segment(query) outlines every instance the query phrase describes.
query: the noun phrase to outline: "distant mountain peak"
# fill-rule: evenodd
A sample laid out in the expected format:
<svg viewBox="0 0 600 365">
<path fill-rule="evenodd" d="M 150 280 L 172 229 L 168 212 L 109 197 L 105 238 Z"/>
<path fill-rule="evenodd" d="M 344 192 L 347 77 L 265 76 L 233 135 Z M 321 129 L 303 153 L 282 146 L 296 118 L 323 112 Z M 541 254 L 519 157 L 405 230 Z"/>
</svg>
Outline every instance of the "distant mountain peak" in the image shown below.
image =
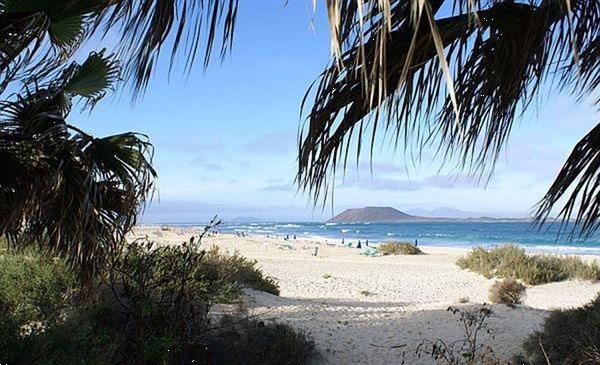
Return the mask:
<svg viewBox="0 0 600 365">
<path fill-rule="evenodd" d="M 368 206 L 363 208 L 347 209 L 334 217 L 327 222 L 332 223 L 369 223 L 392 222 L 398 222 L 420 220 L 423 218 L 407 214 L 392 207 L 386 207 Z"/>
</svg>

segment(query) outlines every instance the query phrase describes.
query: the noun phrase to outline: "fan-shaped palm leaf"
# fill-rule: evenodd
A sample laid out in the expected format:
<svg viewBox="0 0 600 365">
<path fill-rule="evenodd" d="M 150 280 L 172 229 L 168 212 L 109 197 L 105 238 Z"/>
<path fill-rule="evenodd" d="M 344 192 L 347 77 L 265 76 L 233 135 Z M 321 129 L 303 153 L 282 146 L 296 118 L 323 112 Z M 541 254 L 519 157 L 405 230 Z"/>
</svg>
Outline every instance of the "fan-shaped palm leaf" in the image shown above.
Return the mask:
<svg viewBox="0 0 600 365">
<path fill-rule="evenodd" d="M 3 203 L 0 209 L 0 234 L 6 234 L 12 243 L 18 246 L 34 244 L 66 257 L 73 267 L 79 269 L 83 279 L 90 279 L 100 269 L 107 254 L 120 247 L 126 233 L 136 221 L 136 217 L 151 189 L 156 172 L 151 167 L 152 147 L 145 136 L 127 133 L 97 139 L 66 123 L 72 98 L 79 97 L 85 100 L 96 100 L 118 75 L 118 68 L 109 57 L 94 53 L 82 65 L 72 64 L 56 79 L 42 86 L 35 84 L 29 86 L 23 95 L 3 104 L 0 122 L 0 198 Z"/>
</svg>

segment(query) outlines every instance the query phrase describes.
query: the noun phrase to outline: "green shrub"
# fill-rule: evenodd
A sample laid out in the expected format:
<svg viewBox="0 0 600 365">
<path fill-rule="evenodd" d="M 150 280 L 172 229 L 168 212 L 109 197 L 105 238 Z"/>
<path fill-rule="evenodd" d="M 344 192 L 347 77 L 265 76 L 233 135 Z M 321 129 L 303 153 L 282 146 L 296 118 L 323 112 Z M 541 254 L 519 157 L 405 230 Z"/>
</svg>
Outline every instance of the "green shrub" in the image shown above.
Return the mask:
<svg viewBox="0 0 600 365">
<path fill-rule="evenodd" d="M 582 364 L 600 364 L 600 295 L 594 301 L 581 308 L 553 311 L 550 316 L 546 319 L 542 330 L 531 335 L 525 343 L 524 347 L 529 357 L 529 361 L 534 365 L 549 364 L 575 365 Z M 549 362 L 545 359 L 547 355 Z"/>
<path fill-rule="evenodd" d="M 481 248 L 475 248 L 456 262 L 460 268 L 483 274 L 487 278 L 497 277 L 506 278 L 516 278 L 529 285 L 533 285 L 565 280 L 569 279 L 600 280 L 600 266 L 597 262 L 589 263 L 583 262 L 579 257 L 543 255 L 527 255 L 523 249 L 512 245 L 505 245 L 488 250 Z"/>
<path fill-rule="evenodd" d="M 30 249 L 23 251 L 8 250 L 5 239 L 0 238 L 0 350 L 0 363 L 32 363 L 27 361 L 22 361 L 22 354 L 29 353 L 34 342 L 32 339 L 45 330 L 55 325 L 61 321 L 64 314 L 73 302 L 72 297 L 78 285 L 75 277 L 62 260 L 44 256 L 40 253 Z"/>
<path fill-rule="evenodd" d="M 411 255 L 422 254 L 423 252 L 417 247 L 414 244 L 406 242 L 386 242 L 388 243 L 383 243 L 376 247 L 378 251 L 381 255 Z"/>
<path fill-rule="evenodd" d="M 279 289 L 273 279 L 263 276 L 254 262 L 237 255 L 223 255 L 216 248 L 206 252 L 199 249 L 199 243 L 192 239 L 180 246 L 156 246 L 151 242 L 140 240 L 128 245 L 122 254 L 112 258 L 104 278 L 99 278 L 97 289 L 80 293 L 78 302 L 64 295 L 73 291 L 77 282 L 61 260 L 45 259 L 41 254 L 5 253 L 0 257 L 0 347 L 0 363 L 72 364 L 87 363 L 101 364 L 116 363 L 179 364 L 196 359 L 203 364 L 219 356 L 237 363 L 280 363 L 303 364 L 306 355 L 314 350 L 314 345 L 306 335 L 283 325 L 263 325 L 259 321 L 240 320 L 243 324 L 236 330 L 245 342 L 240 342 L 233 332 L 211 324 L 210 310 L 213 303 L 240 298 L 242 285 L 277 293 Z M 24 330 L 37 323 L 42 324 L 37 331 Z"/>
<path fill-rule="evenodd" d="M 211 359 L 216 364 L 276 365 L 283 364 L 291 365 L 298 364 L 305 364 L 316 355 L 314 340 L 304 332 L 295 330 L 291 326 L 281 323 L 268 323 L 255 319 L 242 318 L 231 316 L 223 316 L 220 325 L 223 329 L 209 339 L 207 346 L 206 357 Z"/>
<path fill-rule="evenodd" d="M 21 326 L 28 325 L 31 329 L 36 326 L 43 326 L 58 319 L 62 310 L 66 308 L 69 299 L 77 285 L 75 278 L 64 262 L 58 259 L 43 257 L 39 254 L 31 252 L 26 253 L 8 252 L 4 250 L 0 257 L 0 311 L 6 317 L 11 317 Z"/>
<path fill-rule="evenodd" d="M 498 303 L 505 304 L 509 306 L 513 306 L 516 304 L 520 304 L 524 295 L 525 295 L 526 287 L 522 284 L 514 279 L 505 279 L 501 281 L 497 281 L 490 287 L 489 296 L 489 300 L 493 303 Z"/>
<path fill-rule="evenodd" d="M 232 300 L 239 296 L 240 292 L 240 287 L 247 287 L 277 295 L 280 293 L 279 286 L 275 279 L 264 275 L 257 265 L 257 260 L 249 260 L 240 255 L 236 252 L 232 255 L 221 253 L 217 246 L 213 246 L 210 250 L 208 250 L 201 266 L 201 269 L 207 277 L 214 279 L 219 283 L 232 284 L 237 284 L 230 288 L 226 287 L 222 290 L 222 298 Z"/>
<path fill-rule="evenodd" d="M 123 326 L 127 321 L 120 316 L 121 310 L 115 302 L 109 301 L 103 301 L 93 304 L 79 305 L 71 311 L 64 321 L 53 324 L 41 332 L 20 338 L 18 342 L 19 347 L 10 348 L 9 355 L 12 351 L 13 363 L 30 364 L 106 364 L 127 363 L 132 353 L 127 353 L 129 347 L 125 345 L 127 340 L 127 332 Z"/>
</svg>

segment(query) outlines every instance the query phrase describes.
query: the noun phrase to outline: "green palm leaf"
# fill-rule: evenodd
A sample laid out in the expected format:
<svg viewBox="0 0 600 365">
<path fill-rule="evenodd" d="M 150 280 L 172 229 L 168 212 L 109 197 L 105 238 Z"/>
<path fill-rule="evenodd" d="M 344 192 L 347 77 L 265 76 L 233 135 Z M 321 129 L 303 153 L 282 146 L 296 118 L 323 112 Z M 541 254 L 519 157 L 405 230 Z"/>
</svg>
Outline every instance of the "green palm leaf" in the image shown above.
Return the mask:
<svg viewBox="0 0 600 365">
<path fill-rule="evenodd" d="M 67 48 L 72 46 L 78 42 L 83 33 L 83 16 L 74 16 L 69 18 L 52 21 L 50 27 L 49 32 L 53 43 L 62 48 Z"/>
<path fill-rule="evenodd" d="M 1 104 L 0 115 L 0 235 L 6 234 L 12 243 L 20 247 L 36 244 L 66 258 L 84 281 L 91 280 L 105 265 L 107 256 L 120 248 L 126 234 L 136 222 L 137 215 L 151 191 L 156 173 L 152 167 L 152 146 L 144 136 L 133 133 L 125 133 L 97 139 L 66 122 L 73 97 L 83 97 L 88 103 L 97 101 L 117 78 L 118 67 L 110 57 L 105 57 L 102 52 L 92 54 L 82 65 L 71 64 L 56 79 L 43 84 L 35 83 L 27 86 L 24 93 L 13 100 Z"/>
<path fill-rule="evenodd" d="M 180 54 L 185 61 L 184 71 L 189 71 L 200 53 L 204 53 L 204 66 L 208 65 L 217 39 L 221 41 L 221 58 L 229 51 L 233 42 L 233 32 L 237 15 L 238 0 L 68 0 L 61 1 L 45 0 L 0 0 L 0 74 L 6 75 L 6 79 L 0 82 L 0 93 L 6 88 L 8 83 L 33 76 L 47 76 L 61 67 L 65 59 L 70 57 L 90 35 L 100 32 L 115 33 L 117 41 L 113 50 L 123 62 L 125 79 L 133 80 L 134 96 L 144 90 L 165 48 L 169 48 L 171 68 Z M 45 39 L 51 39 L 51 48 L 45 44 Z M 8 29 L 3 24 L 12 25 Z"/>
<path fill-rule="evenodd" d="M 80 65 L 73 65 L 69 73 L 68 78 L 62 89 L 66 93 L 92 99 L 99 99 L 118 80 L 120 69 L 117 63 L 112 58 L 112 56 L 105 56 L 104 51 L 90 54 L 84 63 Z"/>
</svg>

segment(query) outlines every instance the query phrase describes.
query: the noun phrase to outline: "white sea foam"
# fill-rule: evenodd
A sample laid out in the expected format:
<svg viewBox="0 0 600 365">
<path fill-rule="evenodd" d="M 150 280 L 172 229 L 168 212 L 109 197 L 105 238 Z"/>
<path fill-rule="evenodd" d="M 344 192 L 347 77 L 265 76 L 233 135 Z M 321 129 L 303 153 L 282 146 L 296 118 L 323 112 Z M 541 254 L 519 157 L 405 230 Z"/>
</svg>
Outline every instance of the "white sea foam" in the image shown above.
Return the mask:
<svg viewBox="0 0 600 365">
<path fill-rule="evenodd" d="M 301 227 L 301 225 L 295 224 L 278 224 L 274 226 L 277 228 L 297 228 Z"/>
</svg>

